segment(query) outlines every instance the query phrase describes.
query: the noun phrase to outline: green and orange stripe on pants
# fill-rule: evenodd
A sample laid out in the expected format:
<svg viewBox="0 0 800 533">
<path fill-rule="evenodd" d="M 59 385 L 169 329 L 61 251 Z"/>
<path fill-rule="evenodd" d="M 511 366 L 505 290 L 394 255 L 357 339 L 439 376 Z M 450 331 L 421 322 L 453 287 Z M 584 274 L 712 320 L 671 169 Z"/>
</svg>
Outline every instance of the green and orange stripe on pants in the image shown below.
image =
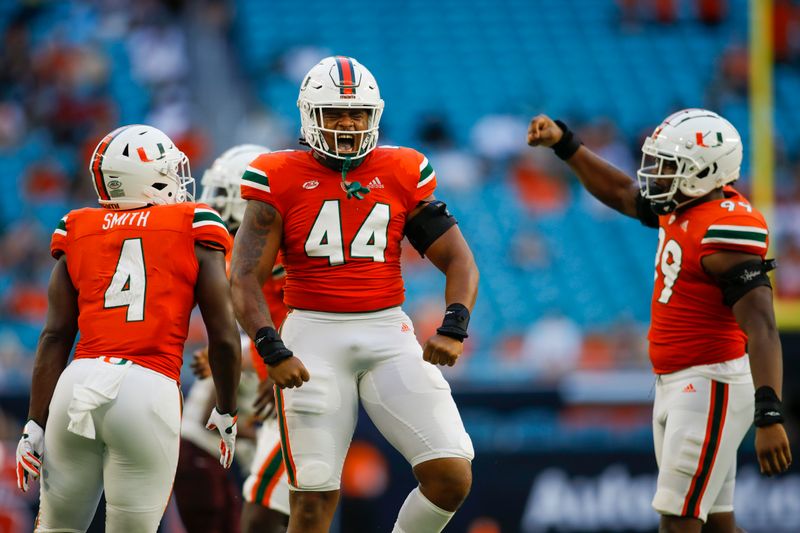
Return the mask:
<svg viewBox="0 0 800 533">
<path fill-rule="evenodd" d="M 267 507 L 275 487 L 284 471 L 285 467 L 283 463 L 282 444 L 277 443 L 266 459 L 260 469 L 255 483 L 252 488 L 250 498 L 252 502 Z"/>
<path fill-rule="evenodd" d="M 287 473 L 288 480 L 291 486 L 297 487 L 296 473 L 296 469 L 291 451 L 291 447 L 289 439 L 286 421 L 284 398 L 282 389 L 275 387 L 275 393 L 279 426 L 281 445 L 284 463 Z"/>
<path fill-rule="evenodd" d="M 720 445 L 725 422 L 728 402 L 729 384 L 711 380 L 711 393 L 705 437 L 699 461 L 682 509 L 682 516 L 700 517 L 700 505 L 708 483 Z"/>
</svg>

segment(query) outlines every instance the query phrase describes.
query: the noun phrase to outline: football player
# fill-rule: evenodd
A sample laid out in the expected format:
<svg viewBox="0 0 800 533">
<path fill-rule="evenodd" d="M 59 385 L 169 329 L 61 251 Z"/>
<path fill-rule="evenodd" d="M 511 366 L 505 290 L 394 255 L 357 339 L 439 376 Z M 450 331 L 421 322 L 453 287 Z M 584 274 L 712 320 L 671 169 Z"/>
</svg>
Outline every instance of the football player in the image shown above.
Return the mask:
<svg viewBox="0 0 800 533">
<path fill-rule="evenodd" d="M 435 173 L 424 155 L 403 147 L 376 147 L 383 104 L 375 77 L 352 57 L 323 58 L 303 79 L 298 99 L 302 135 L 311 150 L 276 152 L 255 158 L 243 176 L 242 195 L 248 202 L 243 222 L 236 237 L 231 269 L 234 304 L 240 324 L 254 340 L 277 386 L 276 399 L 285 464 L 291 488 L 289 533 L 327 532 L 337 504 L 343 462 L 354 430 L 359 400 L 379 430 L 410 464 L 419 483 L 403 504 L 393 531 L 411 533 L 441 532 L 470 490 L 473 450 L 447 383 L 435 364 L 454 365 L 461 353 L 477 291 L 478 271 L 470 250 L 445 204 L 434 197 Z M 415 339 L 410 319 L 401 308 L 404 292 L 400 268 L 400 244 L 404 235 L 446 275 L 444 320 L 438 331 L 422 348 Z M 286 268 L 285 303 L 292 309 L 278 334 L 273 326 L 259 286 L 270 273 L 279 248 Z"/>
<path fill-rule="evenodd" d="M 660 532 L 736 532 L 733 508 L 737 448 L 754 422 L 756 426 L 755 445 L 761 472 L 771 476 L 785 471 L 792 461 L 782 415 L 782 352 L 774 317 L 771 287 L 767 272 L 775 267 L 773 261 L 765 259 L 768 247 L 768 228 L 763 216 L 731 185 L 739 176 L 742 154 L 741 138 L 732 124 L 714 112 L 701 109 L 685 109 L 666 118 L 643 143 L 641 168 L 636 182 L 585 147 L 564 123 L 540 114 L 530 122 L 527 141 L 530 146 L 548 146 L 571 167 L 587 190 L 603 203 L 659 231 L 655 265 L 655 285 L 651 303 L 650 356 L 657 378 L 653 423 L 655 449 L 659 472 L 653 506 L 661 515 Z"/>
<path fill-rule="evenodd" d="M 32 381 L 29 417 L 17 449 L 18 486 L 24 491 L 41 475 L 41 499 L 36 532 L 87 530 L 103 490 L 106 498 L 106 530 L 149 533 L 156 531 L 170 494 L 178 457 L 181 410 L 181 397 L 178 381 L 191 310 L 198 301 L 209 336 L 209 357 L 218 401 L 206 425 L 220 432 L 220 461 L 227 469 L 233 458 L 236 434 L 236 393 L 240 372 L 240 342 L 230 299 L 224 257 L 233 243 L 220 216 L 206 205 L 193 203 L 188 186 L 193 185 L 186 156 L 158 129 L 143 125 L 129 125 L 111 132 L 95 147 L 89 170 L 101 207 L 73 210 L 61 220 L 52 237 L 50 249 L 57 261 L 50 279 L 48 316 L 38 344 Z M 77 332 L 81 332 L 72 363 L 67 363 Z"/>
<path fill-rule="evenodd" d="M 238 402 L 241 417 L 256 404 L 258 416 L 262 410 L 269 412 L 255 435 L 256 443 L 255 454 L 245 467 L 250 472 L 243 489 L 244 505 L 239 514 L 240 504 L 230 477 L 211 461 L 211 455 L 216 453 L 216 444 L 203 424 L 214 402 L 214 392 L 208 376 L 208 366 L 204 351 L 196 355 L 192 367 L 200 377 L 193 385 L 186 399 L 182 429 L 183 440 L 190 443 L 182 445 L 175 485 L 175 493 L 183 523 L 191 533 L 237 531 L 240 520 L 242 532 L 278 533 L 286 530 L 289 511 L 288 482 L 283 464 L 272 390 L 272 382 L 268 378 L 266 367 L 247 336 L 242 335 L 243 373 L 238 392 Z M 200 200 L 217 210 L 234 236 L 241 223 L 246 203 L 240 196 L 241 177 L 250 161 L 270 149 L 255 145 L 239 145 L 224 151 L 203 175 Z M 263 289 L 269 294 L 271 317 L 276 326 L 281 324 L 287 312 L 282 296 L 283 268 L 278 264 Z M 261 383 L 252 387 L 254 380 Z"/>
</svg>

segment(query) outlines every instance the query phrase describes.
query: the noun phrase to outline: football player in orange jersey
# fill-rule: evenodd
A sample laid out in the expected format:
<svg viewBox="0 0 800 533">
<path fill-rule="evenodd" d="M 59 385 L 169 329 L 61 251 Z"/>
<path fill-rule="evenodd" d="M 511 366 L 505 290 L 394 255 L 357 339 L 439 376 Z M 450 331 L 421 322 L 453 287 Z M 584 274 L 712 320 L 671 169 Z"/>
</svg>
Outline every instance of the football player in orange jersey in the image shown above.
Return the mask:
<svg viewBox="0 0 800 533">
<path fill-rule="evenodd" d="M 737 448 L 754 421 L 756 426 L 755 445 L 761 472 L 770 476 L 786 471 L 792 460 L 781 409 L 782 377 L 782 352 L 774 317 L 771 286 L 766 273 L 775 266 L 765 258 L 768 247 L 768 227 L 762 215 L 729 184 L 738 179 L 743 148 L 737 129 L 716 113 L 701 109 L 685 109 L 666 118 L 644 142 L 642 162 L 637 182 L 583 146 L 565 124 L 540 114 L 530 122 L 527 141 L 530 146 L 548 146 L 571 167 L 587 190 L 603 203 L 658 230 L 659 240 L 655 266 L 655 285 L 651 303 L 650 356 L 657 378 L 653 428 L 659 475 L 653 506 L 661 515 L 660 532 L 737 532 L 733 512 Z"/>
<path fill-rule="evenodd" d="M 106 527 L 108 531 L 155 533 L 170 495 L 178 457 L 181 408 L 181 396 L 178 381 L 191 310 L 198 302 L 208 330 L 209 356 L 218 400 L 206 426 L 220 431 L 220 462 L 228 468 L 233 458 L 236 434 L 236 393 L 240 372 L 240 342 L 229 294 L 224 257 L 233 243 L 219 215 L 207 206 L 193 203 L 187 185 L 193 184 L 186 157 L 164 133 L 150 126 L 134 125 L 118 128 L 101 140 L 94 152 L 89 166 L 101 208 L 75 209 L 62 219 L 51 238 L 51 253 L 57 260 L 49 285 L 49 310 L 36 352 L 28 421 L 17 449 L 18 486 L 24 491 L 41 474 L 41 502 L 35 532 L 87 530 L 104 490 L 106 499 Z M 77 332 L 81 332 L 72 363 L 67 364 Z"/>
<path fill-rule="evenodd" d="M 229 533 L 241 531 L 245 533 L 280 533 L 286 530 L 289 511 L 289 493 L 287 475 L 283 466 L 271 381 L 267 376 L 266 367 L 247 336 L 242 336 L 243 373 L 238 393 L 240 421 L 242 416 L 264 418 L 254 433 L 250 424 L 240 425 L 239 438 L 255 438 L 255 450 L 237 455 L 238 459 L 248 461 L 241 466 L 250 473 L 242 490 L 243 506 L 233 479 L 213 461 L 211 456 L 216 453 L 216 443 L 205 427 L 205 420 L 213 407 L 214 393 L 204 349 L 196 355 L 191 367 L 198 377 L 186 398 L 182 428 L 182 443 L 174 491 L 182 521 L 190 533 Z M 200 200 L 218 211 L 233 236 L 242 222 L 246 203 L 240 195 L 241 177 L 249 163 L 257 156 L 270 150 L 262 146 L 248 144 L 232 147 L 221 154 L 203 174 Z M 288 311 L 283 303 L 282 290 L 284 276 L 282 267 L 277 265 L 263 290 L 269 294 L 271 316 L 274 324 L 280 324 Z"/>
<path fill-rule="evenodd" d="M 474 452 L 447 383 L 436 364 L 453 365 L 462 352 L 470 313 L 477 294 L 478 272 L 469 247 L 444 204 L 434 198 L 435 174 L 424 155 L 404 147 L 376 147 L 383 104 L 375 79 L 365 67 L 350 57 L 327 57 L 311 69 L 302 82 L 298 103 L 303 138 L 312 150 L 275 152 L 255 158 L 243 176 L 242 197 L 248 200 L 244 220 L 236 238 L 231 269 L 234 304 L 240 324 L 254 340 L 277 386 L 276 395 L 284 458 L 291 488 L 289 533 L 327 533 L 338 501 L 342 467 L 355 425 L 359 400 L 379 430 L 410 463 L 419 484 L 401 506 L 394 532 L 425 533 L 441 531 L 464 500 L 471 486 L 471 462 Z M 421 347 L 415 338 L 410 320 L 401 309 L 404 293 L 400 267 L 400 244 L 404 235 L 446 275 L 445 310 L 442 328 Z M 292 309 L 279 333 L 272 326 L 260 286 L 269 273 L 280 248 L 286 270 L 285 302 Z"/>
</svg>

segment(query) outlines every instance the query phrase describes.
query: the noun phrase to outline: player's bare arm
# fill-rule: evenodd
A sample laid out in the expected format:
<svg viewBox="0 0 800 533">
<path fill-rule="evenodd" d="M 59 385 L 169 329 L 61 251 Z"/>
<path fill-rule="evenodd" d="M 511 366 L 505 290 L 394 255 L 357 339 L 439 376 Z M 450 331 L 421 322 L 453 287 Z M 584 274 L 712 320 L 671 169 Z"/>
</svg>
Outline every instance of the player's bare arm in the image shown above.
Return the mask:
<svg viewBox="0 0 800 533">
<path fill-rule="evenodd" d="M 78 313 L 77 294 L 68 273 L 65 255 L 61 255 L 51 274 L 48 290 L 48 311 L 45 324 L 39 338 L 34 364 L 28 418 L 44 428 L 46 423 L 49 405 L 59 377 L 66 366 L 78 329 Z"/>
<path fill-rule="evenodd" d="M 587 191 L 606 205 L 630 217 L 637 217 L 636 199 L 639 194 L 639 189 L 635 180 L 581 144 L 565 161 L 576 174 Z M 554 148 L 564 139 L 565 133 L 554 120 L 545 115 L 538 115 L 532 119 L 529 125 L 527 137 L 527 143 L 531 146 L 542 146 Z M 561 154 L 557 149 L 556 153 Z"/>
<path fill-rule="evenodd" d="M 271 274 L 280 245 L 280 237 L 282 229 L 282 221 L 280 215 L 274 207 L 266 203 L 250 200 L 247 205 L 243 221 L 236 235 L 232 256 L 230 270 L 231 289 L 237 320 L 250 338 L 255 338 L 256 332 L 262 327 L 273 326 L 268 307 L 261 288 Z"/>
<path fill-rule="evenodd" d="M 216 389 L 217 409 L 220 413 L 233 413 L 236 409 L 236 395 L 241 373 L 241 344 L 234 316 L 227 279 L 223 252 L 198 245 L 195 248 L 199 266 L 199 270 L 195 293 L 201 311 L 208 335 L 208 360 Z"/>
<path fill-rule="evenodd" d="M 28 490 L 31 481 L 40 478 L 44 451 L 44 427 L 47 421 L 49 406 L 58 381 L 68 362 L 70 352 L 78 330 L 78 316 L 77 293 L 69 276 L 66 264 L 66 256 L 62 255 L 52 272 L 48 292 L 48 312 L 45 325 L 40 335 L 33 370 L 28 419 L 17 447 L 17 485 L 24 493 Z"/>
<path fill-rule="evenodd" d="M 458 226 L 452 225 L 433 241 L 424 251 L 425 256 L 446 276 L 445 301 L 450 315 L 458 312 L 457 306 L 464 306 L 468 312 L 472 310 L 477 296 L 479 272 L 472 253 Z M 447 332 L 444 327 L 424 344 L 423 359 L 433 364 L 453 366 L 463 351 L 463 337 L 459 338 L 458 332 Z M 436 200 L 432 194 L 409 215 L 409 222 L 419 216 L 430 216 L 421 213 Z M 435 226 L 436 221 L 427 224 Z M 446 315 L 445 323 L 450 316 Z"/>
<path fill-rule="evenodd" d="M 781 422 L 766 420 L 764 425 L 760 424 L 758 418 L 758 409 L 759 395 L 771 388 L 779 401 L 782 396 L 782 383 L 783 375 L 781 346 L 775 319 L 771 287 L 765 284 L 748 289 L 732 306 L 733 313 L 738 323 L 747 336 L 751 370 L 756 391 L 757 410 L 756 451 L 762 473 L 770 476 L 786 471 L 791 463 L 791 451 L 784 427 Z M 758 265 L 763 260 L 757 255 L 729 252 L 720 252 L 703 258 L 703 265 L 706 271 L 720 280 L 746 265 Z M 744 278 L 755 276 L 745 273 Z"/>
<path fill-rule="evenodd" d="M 279 387 L 298 387 L 310 377 L 306 368 L 284 345 L 274 328 L 266 301 L 261 289 L 263 285 L 270 276 L 281 244 L 282 222 L 281 216 L 273 206 L 263 202 L 249 200 L 242 223 L 236 235 L 231 263 L 230 279 L 235 313 L 240 325 L 255 342 L 259 353 L 270 368 L 270 375 Z"/>
</svg>

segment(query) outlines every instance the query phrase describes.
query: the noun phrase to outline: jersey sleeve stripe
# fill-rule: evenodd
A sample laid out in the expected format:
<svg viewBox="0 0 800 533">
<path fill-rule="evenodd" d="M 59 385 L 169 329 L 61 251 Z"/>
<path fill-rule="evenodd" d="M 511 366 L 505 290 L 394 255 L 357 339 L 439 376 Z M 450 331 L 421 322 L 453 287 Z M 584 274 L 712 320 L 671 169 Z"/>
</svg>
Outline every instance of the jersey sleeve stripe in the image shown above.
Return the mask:
<svg viewBox="0 0 800 533">
<path fill-rule="evenodd" d="M 435 178 L 435 173 L 427 158 L 425 156 L 420 165 L 420 177 L 418 183 L 417 188 L 421 188 Z"/>
<path fill-rule="evenodd" d="M 196 207 L 194 211 L 196 213 L 210 213 L 219 214 L 216 210 L 209 208 L 200 207 Z"/>
<path fill-rule="evenodd" d="M 54 233 L 64 236 L 66 236 L 67 235 L 66 230 L 66 218 L 68 217 L 64 216 L 59 222 L 56 229 L 55 229 Z"/>
<path fill-rule="evenodd" d="M 193 222 L 192 227 L 194 229 L 206 226 L 214 226 L 219 227 L 228 232 L 227 228 L 221 221 L 213 220 L 203 220 L 199 221 Z"/>
<path fill-rule="evenodd" d="M 431 173 L 425 178 L 420 181 L 417 186 L 418 189 L 423 187 L 433 180 L 436 177 L 435 172 L 431 171 Z"/>
<path fill-rule="evenodd" d="M 252 166 L 248 166 L 245 171 L 243 175 L 244 180 L 252 181 L 264 185 L 268 186 L 269 184 L 268 178 L 265 172 Z"/>
<path fill-rule="evenodd" d="M 199 208 L 195 210 L 195 215 L 194 213 L 193 223 L 196 223 L 204 221 L 213 221 L 218 223 L 224 226 L 224 221 L 216 212 L 206 209 Z"/>
<path fill-rule="evenodd" d="M 766 232 L 763 233 L 746 230 L 713 229 L 709 228 L 704 237 L 704 241 L 707 239 L 735 239 L 753 241 L 761 243 L 765 243 L 767 238 Z"/>
<path fill-rule="evenodd" d="M 709 244 L 713 243 L 726 244 L 746 246 L 750 246 L 760 248 L 767 248 L 766 242 L 761 242 L 754 240 L 743 239 L 725 238 L 715 237 L 711 238 L 707 238 L 702 239 L 701 244 Z"/>
<path fill-rule="evenodd" d="M 253 182 L 242 182 L 242 190 L 249 187 L 250 188 L 269 193 L 271 193 L 271 188 L 267 185 L 263 185 Z"/>
<path fill-rule="evenodd" d="M 756 226 L 749 226 L 727 225 L 712 225 L 708 227 L 708 232 L 715 231 L 728 231 L 747 232 L 764 234 L 764 235 L 768 234 L 768 230 L 764 228 Z"/>
<path fill-rule="evenodd" d="M 242 186 L 249 186 L 265 192 L 271 192 L 268 179 L 265 173 L 262 171 L 253 167 L 247 167 L 247 168 L 242 177 Z"/>
</svg>

